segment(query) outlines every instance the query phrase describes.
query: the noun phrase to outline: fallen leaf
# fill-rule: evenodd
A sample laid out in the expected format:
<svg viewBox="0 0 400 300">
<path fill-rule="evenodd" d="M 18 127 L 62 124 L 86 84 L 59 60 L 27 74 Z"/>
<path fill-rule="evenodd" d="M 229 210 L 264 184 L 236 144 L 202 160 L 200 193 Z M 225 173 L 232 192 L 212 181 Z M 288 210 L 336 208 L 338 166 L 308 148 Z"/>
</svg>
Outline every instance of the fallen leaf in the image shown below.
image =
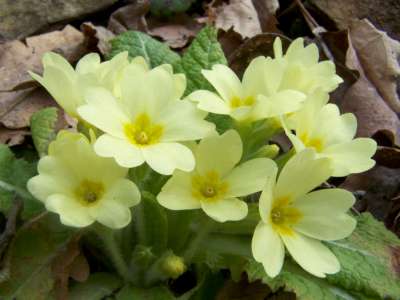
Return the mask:
<svg viewBox="0 0 400 300">
<path fill-rule="evenodd" d="M 252 37 L 258 34 L 262 33 L 262 28 L 258 16 L 257 12 L 251 0 L 231 0 L 229 4 L 223 3 L 219 6 L 214 8 L 213 16 L 215 14 L 215 26 L 220 29 L 227 31 L 231 28 L 240 34 L 245 38 L 248 37 Z"/>
<path fill-rule="evenodd" d="M 28 130 L 13 130 L 0 126 L 0 143 L 5 144 L 9 146 L 13 146 L 21 144 L 24 142 L 26 136 L 30 136 L 30 131 Z"/>
<path fill-rule="evenodd" d="M 81 25 L 81 30 L 85 36 L 88 44 L 88 50 L 93 51 L 100 52 L 102 55 L 107 56 L 111 50 L 111 46 L 109 42 L 116 35 L 106 28 L 102 26 L 95 26 L 90 22 L 86 22 Z"/>
<path fill-rule="evenodd" d="M 399 40 L 400 38 L 400 22 L 397 20 L 400 13 L 400 2 L 397 0 L 355 0 L 351 1 L 347 0 L 308 0 L 307 2 L 312 4 L 316 7 L 318 11 L 321 11 L 334 21 L 335 25 L 340 29 L 347 29 L 353 21 L 367 16 L 377 27 L 393 35 L 393 37 Z"/>
<path fill-rule="evenodd" d="M 0 82 L 0 92 L 10 91 L 24 87 L 33 81 L 27 71 L 30 70 L 38 73 L 42 73 L 42 55 L 48 51 L 54 51 L 60 54 L 69 61 L 77 61 L 85 52 L 84 37 L 82 33 L 68 24 L 62 31 L 55 31 L 32 37 L 26 39 L 26 44 L 20 41 L 16 40 L 2 44 L 0 44 L 0 78 L 3 78 Z"/>
<path fill-rule="evenodd" d="M 144 17 L 150 9 L 150 0 L 138 0 L 131 4 L 127 5 L 120 8 L 111 14 L 108 24 L 107 28 L 116 34 L 122 33 L 128 30 L 136 30 L 140 31 L 147 32 L 147 25 L 146 21 Z"/>
<path fill-rule="evenodd" d="M 104 9 L 118 0 L 87 0 L 83 1 L 77 0 L 64 1 L 44 0 L 24 0 L 22 1 L 0 1 L 0 43 L 7 40 L 20 39 L 26 37 L 51 24 L 65 20 L 77 19 L 94 12 Z"/>
<path fill-rule="evenodd" d="M 395 111 L 400 112 L 400 100 L 397 92 L 398 88 L 397 83 L 400 77 L 400 66 L 397 58 L 400 54 L 400 42 L 390 38 L 386 33 L 375 28 L 367 19 L 353 21 L 350 27 L 350 35 L 353 47 L 357 53 L 357 56 L 363 68 L 364 73 L 366 77 L 376 88 L 379 93 L 386 103 Z"/>
<path fill-rule="evenodd" d="M 374 154 L 374 159 L 378 164 L 386 167 L 395 169 L 400 168 L 400 149 L 396 147 L 380 146 L 379 146 L 375 155 Z"/>
<path fill-rule="evenodd" d="M 383 166 L 375 166 L 374 168 L 366 172 L 359 174 L 355 174 L 348 176 L 344 182 L 339 187 L 355 192 L 363 191 L 363 195 L 360 200 L 365 203 L 363 211 L 366 210 L 370 211 L 374 216 L 380 220 L 384 220 L 389 211 L 391 203 L 391 199 L 397 195 L 400 184 L 400 169 L 390 169 Z"/>
<path fill-rule="evenodd" d="M 275 15 L 280 6 L 279 5 L 279 1 L 277 0 L 252 0 L 253 4 L 258 15 L 259 20 L 261 28 L 263 32 L 280 32 L 277 28 L 278 21 Z"/>
<path fill-rule="evenodd" d="M 217 295 L 216 300 L 262 300 L 271 294 L 271 289 L 267 285 L 262 283 L 261 281 L 257 281 L 249 283 L 246 278 L 242 278 L 239 282 L 235 282 L 231 280 L 227 281 L 224 285 L 219 291 Z"/>
<path fill-rule="evenodd" d="M 355 37 L 349 34 L 349 46 L 346 55 L 346 66 L 351 69 L 359 71 L 360 77 L 357 82 L 350 87 L 343 96 L 343 100 L 340 106 L 343 112 L 351 112 L 355 114 L 358 120 L 358 124 L 357 135 L 367 137 L 375 135 L 378 131 L 385 130 L 392 133 L 395 144 L 399 144 L 400 134 L 400 122 L 397 115 L 382 98 L 374 84 L 367 78 L 362 64 L 359 58 L 357 49 L 354 48 L 352 40 Z"/>
<path fill-rule="evenodd" d="M 161 38 L 164 41 L 172 48 L 182 48 L 187 45 L 190 39 L 194 38 L 201 29 L 204 26 L 198 22 L 193 18 L 185 14 L 178 14 L 180 15 L 175 15 L 173 19 L 165 21 L 158 18 L 150 17 L 147 19 L 148 27 L 148 34 L 152 36 Z"/>
</svg>

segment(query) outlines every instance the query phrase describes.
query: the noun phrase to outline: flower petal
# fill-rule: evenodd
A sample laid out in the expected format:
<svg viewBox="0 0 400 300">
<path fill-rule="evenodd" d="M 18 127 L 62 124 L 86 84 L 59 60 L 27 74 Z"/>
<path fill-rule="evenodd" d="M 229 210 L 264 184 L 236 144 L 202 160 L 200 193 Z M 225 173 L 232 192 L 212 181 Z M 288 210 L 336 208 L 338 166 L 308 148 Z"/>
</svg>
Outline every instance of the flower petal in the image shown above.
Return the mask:
<svg viewBox="0 0 400 300">
<path fill-rule="evenodd" d="M 337 273 L 340 269 L 340 263 L 334 254 L 324 245 L 320 241 L 304 236 L 300 234 L 294 233 L 294 235 L 282 235 L 281 237 L 287 249 L 295 261 L 304 269 L 315 276 L 324 278 L 328 274 L 332 274 Z"/>
<path fill-rule="evenodd" d="M 220 176 L 224 176 L 228 172 L 240 161 L 242 154 L 242 142 L 238 133 L 234 130 L 229 130 L 220 136 L 213 136 L 207 137 L 200 141 L 195 153 L 196 159 L 196 169 L 200 174 L 204 174 L 209 171 L 214 170 L 218 172 Z"/>
<path fill-rule="evenodd" d="M 121 178 L 113 182 L 112 186 L 109 187 L 106 194 L 105 193 L 104 198 L 113 200 L 118 202 L 127 207 L 131 207 L 136 205 L 140 202 L 141 196 L 140 192 L 136 185 L 130 180 L 123 178 Z"/>
<path fill-rule="evenodd" d="M 181 210 L 196 209 L 201 208 L 200 201 L 193 197 L 192 192 L 192 188 L 191 175 L 187 173 L 180 171 L 175 171 L 172 176 L 163 187 L 160 193 L 158 194 L 157 199 L 160 205 L 172 210 Z"/>
<path fill-rule="evenodd" d="M 260 222 L 255 229 L 254 234 L 252 240 L 252 252 L 255 260 L 263 264 L 265 270 L 268 276 L 273 277 L 277 276 L 280 272 L 282 268 L 284 261 L 285 254 L 284 245 L 279 235 L 271 228 L 273 227 L 262 222 Z"/>
<path fill-rule="evenodd" d="M 43 202 L 45 202 L 48 197 L 55 194 L 62 193 L 60 194 L 68 193 L 70 186 L 65 186 L 62 181 L 58 180 L 58 178 L 46 175 L 38 175 L 28 180 L 27 187 L 30 193 L 37 199 Z"/>
<path fill-rule="evenodd" d="M 205 213 L 213 219 L 219 222 L 232 221 L 236 221 L 244 219 L 248 213 L 248 208 L 247 204 L 243 201 L 236 198 L 231 198 L 227 199 L 221 199 L 213 201 L 202 201 L 201 206 Z"/>
<path fill-rule="evenodd" d="M 353 194 L 343 189 L 327 189 L 315 191 L 301 197 L 295 201 L 294 206 L 301 211 L 302 216 L 299 222 L 294 225 L 295 230 L 300 232 L 310 237 L 322 240 L 335 240 L 342 239 L 350 235 L 356 226 L 356 220 L 345 213 L 351 208 L 355 201 Z"/>
<path fill-rule="evenodd" d="M 93 207 L 90 207 L 90 215 L 94 218 L 100 223 L 108 227 L 113 229 L 117 229 L 122 228 L 129 224 L 131 220 L 131 212 L 129 208 L 121 203 L 111 198 L 105 198 L 105 197 L 99 201 L 99 204 Z"/>
<path fill-rule="evenodd" d="M 236 74 L 228 67 L 221 64 L 217 64 L 212 67 L 212 70 L 202 70 L 203 75 L 213 86 L 217 91 L 222 98 L 226 101 L 230 101 L 232 98 L 237 97 L 242 98 L 242 86 L 240 81 Z"/>
<path fill-rule="evenodd" d="M 262 192 L 259 199 L 259 210 L 260 216 L 263 221 L 264 222 L 268 224 L 270 223 L 270 216 L 273 202 L 274 198 L 274 192 L 278 170 L 277 165 L 271 172 L 269 177 L 267 178 L 266 183 Z"/>
<path fill-rule="evenodd" d="M 45 203 L 46 209 L 49 211 L 59 214 L 61 223 L 68 226 L 77 227 L 85 227 L 93 223 L 94 223 L 95 219 L 89 215 L 89 212 L 87 208 L 80 205 L 78 201 L 72 197 L 66 195 L 60 194 L 54 194 L 47 198 Z"/>
<path fill-rule="evenodd" d="M 107 134 L 102 134 L 96 141 L 94 145 L 95 152 L 100 156 L 105 157 L 113 157 L 119 165 L 124 167 L 129 168 L 135 167 L 140 165 L 144 162 L 144 158 L 141 152 L 141 150 L 130 143 L 126 140 L 120 139 Z"/>
<path fill-rule="evenodd" d="M 367 138 L 356 138 L 350 142 L 333 145 L 325 149 L 323 153 L 332 160 L 332 166 L 334 170 L 333 176 L 339 177 L 348 175 L 354 173 L 358 173 L 366 171 L 373 167 L 375 165 L 375 161 L 371 158 L 375 153 L 377 148 L 377 144 L 373 139 Z"/>
<path fill-rule="evenodd" d="M 195 162 L 193 154 L 190 149 L 183 145 L 179 143 L 159 143 L 142 148 L 143 157 L 152 169 L 161 174 L 166 175 L 171 175 L 175 169 L 183 170 L 184 171 L 189 172 L 193 170 L 195 165 Z"/>
<path fill-rule="evenodd" d="M 186 97 L 191 101 L 198 102 L 197 107 L 201 110 L 217 114 L 222 114 L 226 115 L 230 113 L 230 107 L 228 103 L 224 101 L 224 100 L 214 93 L 206 90 L 196 90 Z"/>
<path fill-rule="evenodd" d="M 98 53 L 89 53 L 83 57 L 79 60 L 76 66 L 76 72 L 80 74 L 90 73 L 91 72 L 95 72 L 96 70 L 100 65 L 100 57 Z"/>
<path fill-rule="evenodd" d="M 206 136 L 215 129 L 215 125 L 212 123 L 204 120 L 205 113 L 197 109 L 193 103 L 185 100 L 171 102 L 171 103 L 162 113 L 159 120 L 157 120 L 158 123 L 163 124 L 164 130 L 161 139 L 162 142 L 168 142 L 196 140 L 200 139 Z"/>
<path fill-rule="evenodd" d="M 305 194 L 318 186 L 328 179 L 332 175 L 331 163 L 329 159 L 325 158 L 316 158 L 315 152 L 311 149 L 306 149 L 294 155 L 286 164 L 283 168 L 278 179 L 275 191 L 275 197 L 277 198 L 289 196 L 294 199 Z"/>
<path fill-rule="evenodd" d="M 88 122 L 92 124 L 108 134 L 121 138 L 125 137 L 123 130 L 123 124 L 128 123 L 130 120 L 119 106 L 116 100 L 108 90 L 101 88 L 90 88 L 85 94 L 85 99 L 87 100 L 87 104 L 79 107 L 78 110 L 79 115 Z"/>
<path fill-rule="evenodd" d="M 228 182 L 229 186 L 226 197 L 239 197 L 248 195 L 262 190 L 268 177 L 276 171 L 276 164 L 271 159 L 265 158 L 257 158 L 245 162 L 234 168 L 231 172 L 227 174 L 224 180 Z"/>
</svg>

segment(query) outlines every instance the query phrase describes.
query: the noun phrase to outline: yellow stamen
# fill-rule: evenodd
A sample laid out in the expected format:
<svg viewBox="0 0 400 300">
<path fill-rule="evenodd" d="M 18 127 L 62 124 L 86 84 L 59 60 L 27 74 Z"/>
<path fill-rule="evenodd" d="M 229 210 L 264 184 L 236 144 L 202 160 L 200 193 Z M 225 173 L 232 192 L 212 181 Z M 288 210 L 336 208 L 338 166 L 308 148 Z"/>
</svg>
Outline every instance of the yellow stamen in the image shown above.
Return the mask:
<svg viewBox="0 0 400 300">
<path fill-rule="evenodd" d="M 250 96 L 243 99 L 240 98 L 235 96 L 230 101 L 230 105 L 232 108 L 236 108 L 244 106 L 249 106 L 253 105 L 255 101 L 254 97 Z"/>
<path fill-rule="evenodd" d="M 104 186 L 102 183 L 90 181 L 91 180 L 83 180 L 75 190 L 75 194 L 77 198 L 83 205 L 87 206 L 92 205 L 99 201 L 102 197 L 104 193 Z"/>
<path fill-rule="evenodd" d="M 192 177 L 192 192 L 193 196 L 200 200 L 207 201 L 215 201 L 219 199 L 224 196 L 228 188 L 228 183 L 221 180 L 219 174 L 214 171 L 209 171 L 203 176 L 197 174 Z"/>
<path fill-rule="evenodd" d="M 124 125 L 124 130 L 125 134 L 131 143 L 137 145 L 144 146 L 152 144 L 157 143 L 161 137 L 163 133 L 163 127 L 160 125 L 151 123 L 151 120 L 147 114 L 143 113 L 143 114 L 138 115 L 133 123 L 128 123 Z"/>
<path fill-rule="evenodd" d="M 303 133 L 303 134 L 299 136 L 300 139 L 306 147 L 314 148 L 317 152 L 322 152 L 324 145 L 323 140 L 320 138 L 309 138 L 308 134 L 307 133 Z"/>
<path fill-rule="evenodd" d="M 283 235 L 293 235 L 294 232 L 291 226 L 299 222 L 302 217 L 301 212 L 296 208 L 291 205 L 289 197 L 282 197 L 274 201 L 273 207 L 270 214 L 270 218 L 273 228 L 278 232 Z"/>
</svg>

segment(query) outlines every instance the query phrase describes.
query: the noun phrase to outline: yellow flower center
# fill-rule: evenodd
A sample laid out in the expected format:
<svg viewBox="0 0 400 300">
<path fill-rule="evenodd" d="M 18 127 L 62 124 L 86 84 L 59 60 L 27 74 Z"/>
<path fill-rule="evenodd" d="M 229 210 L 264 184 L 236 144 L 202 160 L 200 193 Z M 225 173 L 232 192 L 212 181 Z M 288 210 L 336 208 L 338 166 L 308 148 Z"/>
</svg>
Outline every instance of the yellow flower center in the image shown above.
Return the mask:
<svg viewBox="0 0 400 300">
<path fill-rule="evenodd" d="M 250 106 L 254 104 L 255 100 L 253 96 L 250 96 L 243 99 L 235 96 L 230 101 L 230 105 L 232 108 L 236 108 L 244 106 Z"/>
<path fill-rule="evenodd" d="M 324 144 L 322 139 L 320 138 L 312 138 L 310 139 L 306 133 L 304 133 L 299 137 L 300 139 L 306 147 L 313 148 L 318 152 L 322 152 L 324 147 Z"/>
<path fill-rule="evenodd" d="M 293 231 L 292 226 L 300 221 L 302 215 L 300 211 L 296 208 L 290 205 L 290 197 L 283 197 L 275 200 L 270 214 L 270 219 L 274 230 L 283 235 L 293 235 Z"/>
<path fill-rule="evenodd" d="M 95 204 L 95 203 L 101 199 L 104 193 L 104 186 L 102 183 L 90 181 L 91 180 L 83 180 L 76 189 L 75 191 L 75 195 L 77 198 L 83 205 L 87 206 Z"/>
<path fill-rule="evenodd" d="M 133 123 L 128 123 L 124 125 L 124 132 L 126 136 L 132 144 L 138 145 L 140 146 L 144 146 L 152 144 L 157 143 L 161 137 L 163 133 L 163 126 L 157 124 L 153 124 L 147 114 L 143 112 L 143 114 L 138 115 Z"/>
<path fill-rule="evenodd" d="M 203 176 L 197 174 L 192 176 L 192 195 L 196 198 L 203 201 L 215 201 L 222 198 L 225 194 L 228 188 L 228 183 L 221 180 L 219 174 L 215 171 L 209 171 Z"/>
</svg>

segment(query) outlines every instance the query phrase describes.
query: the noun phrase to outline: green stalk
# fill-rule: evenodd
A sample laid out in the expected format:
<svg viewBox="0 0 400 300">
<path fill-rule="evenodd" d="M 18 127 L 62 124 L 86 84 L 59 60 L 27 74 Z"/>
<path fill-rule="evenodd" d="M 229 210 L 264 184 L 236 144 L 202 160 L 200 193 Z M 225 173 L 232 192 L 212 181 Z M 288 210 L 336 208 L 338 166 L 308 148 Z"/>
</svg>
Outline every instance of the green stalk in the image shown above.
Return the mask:
<svg viewBox="0 0 400 300">
<path fill-rule="evenodd" d="M 202 242 L 207 236 L 212 229 L 214 225 L 214 221 L 211 218 L 207 217 L 200 225 L 199 230 L 196 235 L 195 234 L 189 242 L 184 253 L 183 252 L 184 261 L 186 262 L 190 262 L 196 254 L 199 247 Z"/>
<path fill-rule="evenodd" d="M 121 250 L 115 238 L 113 230 L 100 224 L 97 223 L 92 226 L 94 231 L 102 242 L 104 247 L 105 251 L 109 257 L 113 264 L 113 265 L 118 273 L 125 281 L 129 281 L 129 271 L 128 266 L 126 262 L 123 257 Z"/>
</svg>

